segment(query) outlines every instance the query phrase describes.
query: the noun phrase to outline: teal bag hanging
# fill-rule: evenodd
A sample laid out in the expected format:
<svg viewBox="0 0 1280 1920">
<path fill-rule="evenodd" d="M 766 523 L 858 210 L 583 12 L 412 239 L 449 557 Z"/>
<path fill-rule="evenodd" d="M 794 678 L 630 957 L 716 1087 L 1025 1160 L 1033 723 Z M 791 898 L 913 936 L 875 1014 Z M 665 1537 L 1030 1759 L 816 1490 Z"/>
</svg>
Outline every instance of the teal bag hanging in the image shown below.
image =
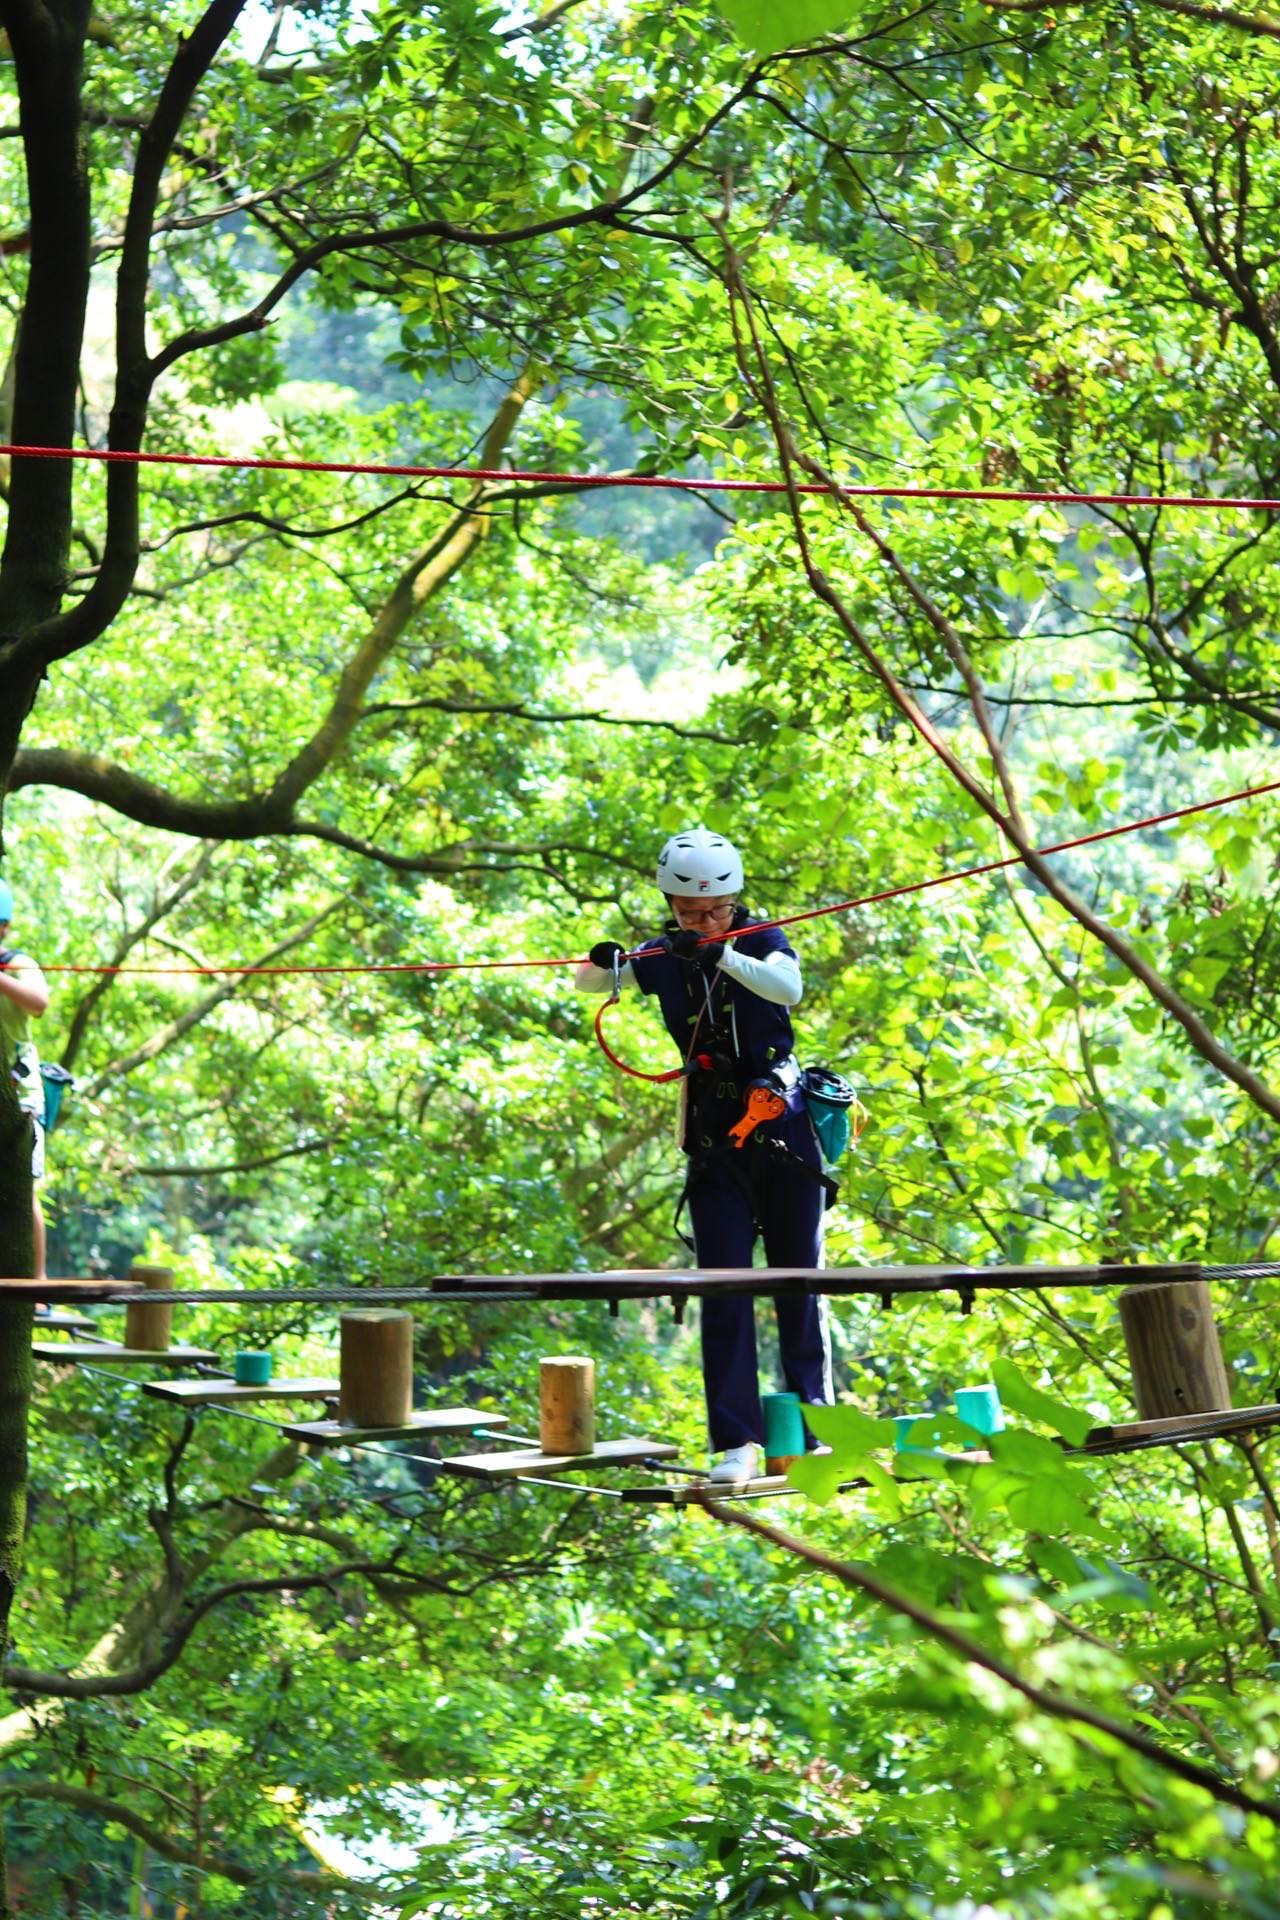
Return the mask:
<svg viewBox="0 0 1280 1920">
<path fill-rule="evenodd" d="M 46 1132 L 51 1132 L 56 1125 L 64 1092 L 70 1086 L 74 1085 L 73 1076 L 57 1063 L 42 1062 L 39 1069 L 44 1091 L 44 1110 L 43 1123 Z"/>
<path fill-rule="evenodd" d="M 831 1069 L 821 1066 L 810 1066 L 801 1071 L 800 1084 L 806 1105 L 825 1163 L 833 1167 L 847 1149 L 851 1139 L 861 1130 L 861 1124 L 854 1130 L 853 1117 L 855 1110 L 862 1120 L 865 1115 L 850 1083 Z"/>
</svg>

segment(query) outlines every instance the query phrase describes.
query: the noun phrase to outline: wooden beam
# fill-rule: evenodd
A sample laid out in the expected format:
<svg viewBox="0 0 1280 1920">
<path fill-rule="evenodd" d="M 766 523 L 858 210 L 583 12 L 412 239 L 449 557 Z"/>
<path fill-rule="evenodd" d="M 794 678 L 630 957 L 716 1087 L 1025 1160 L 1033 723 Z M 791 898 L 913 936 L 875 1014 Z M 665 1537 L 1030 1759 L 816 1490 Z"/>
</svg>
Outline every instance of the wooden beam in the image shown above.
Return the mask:
<svg viewBox="0 0 1280 1920">
<path fill-rule="evenodd" d="M 1161 1441 L 1169 1445 L 1180 1441 L 1217 1437 L 1241 1431 L 1280 1424 L 1280 1404 L 1265 1404 L 1252 1407 L 1186 1414 L 1108 1425 L 1092 1429 L 1086 1436 L 1082 1451 L 1090 1453 L 1122 1451 Z"/>
<path fill-rule="evenodd" d="M 508 1416 L 488 1413 L 475 1408 L 464 1407 L 413 1411 L 407 1423 L 393 1427 L 361 1427 L 345 1425 L 337 1420 L 281 1425 L 280 1430 L 285 1436 L 319 1446 L 339 1446 L 356 1444 L 363 1441 L 429 1437 L 438 1434 L 465 1434 L 508 1426 Z"/>
<path fill-rule="evenodd" d="M 337 1399 L 340 1381 L 331 1378 L 294 1378 L 278 1378 L 264 1384 L 240 1384 L 232 1380 L 216 1380 L 152 1381 L 143 1383 L 143 1391 L 157 1398 L 178 1404 L 199 1406 L 279 1399 Z"/>
<path fill-rule="evenodd" d="M 51 1311 L 43 1314 L 37 1314 L 34 1321 L 34 1328 L 39 1331 L 60 1331 L 96 1334 L 98 1325 L 95 1321 L 74 1313 L 63 1313 Z"/>
<path fill-rule="evenodd" d="M 1231 1409 L 1231 1386 L 1222 1354 L 1208 1285 L 1202 1280 L 1127 1287 L 1118 1298 L 1119 1315 L 1134 1384 L 1134 1398 L 1140 1420 L 1183 1417 Z"/>
<path fill-rule="evenodd" d="M 373 1308 L 342 1312 L 339 1318 L 340 1344 L 340 1412 L 342 1420 L 353 1426 L 387 1429 L 404 1425 L 413 1416 L 413 1315 L 404 1309 Z"/>
<path fill-rule="evenodd" d="M 512 1275 L 477 1274 L 437 1276 L 430 1281 L 431 1290 L 500 1297 L 518 1292 L 544 1299 L 601 1299 L 687 1297 L 726 1293 L 773 1294 L 793 1292 L 844 1295 L 888 1296 L 950 1292 L 968 1295 L 986 1291 L 1066 1287 L 1119 1287 L 1198 1278 L 1202 1269 L 1194 1262 L 1121 1266 L 1102 1265 L 1058 1266 L 1018 1265 L 987 1267 L 939 1264 L 894 1267 L 817 1269 L 794 1267 L 632 1269 Z"/>
<path fill-rule="evenodd" d="M 642 1463 L 648 1460 L 675 1458 L 680 1450 L 674 1445 L 643 1437 L 626 1437 L 615 1440 L 597 1442 L 590 1454 L 570 1455 L 545 1453 L 537 1449 L 528 1449 L 447 1457 L 440 1464 L 444 1472 L 486 1480 L 581 1471 L 602 1464 L 616 1466 Z"/>
</svg>

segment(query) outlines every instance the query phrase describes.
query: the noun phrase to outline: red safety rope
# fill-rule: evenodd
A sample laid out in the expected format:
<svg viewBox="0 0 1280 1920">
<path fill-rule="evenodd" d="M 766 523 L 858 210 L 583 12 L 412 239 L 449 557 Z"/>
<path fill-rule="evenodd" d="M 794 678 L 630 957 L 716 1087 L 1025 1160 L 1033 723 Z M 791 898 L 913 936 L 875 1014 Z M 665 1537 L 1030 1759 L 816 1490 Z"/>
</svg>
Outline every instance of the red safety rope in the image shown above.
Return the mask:
<svg viewBox="0 0 1280 1920">
<path fill-rule="evenodd" d="M 507 960 L 306 965 L 143 967 L 62 963 L 44 966 L 44 973 L 158 977 L 187 976 L 427 974 L 472 970 L 507 970 L 584 965 L 583 957 L 553 958 L 538 957 Z M 916 881 L 753 925 L 744 932 L 785 927 L 982 876 L 1022 864 L 1021 855 L 1014 855 Z M 1279 791 L 1279 779 L 1035 849 L 1044 858 Z M 705 936 L 699 944 L 711 944 L 737 935 Z"/>
<path fill-rule="evenodd" d="M 803 483 L 790 489 L 785 481 L 564 472 L 521 469 L 486 469 L 375 462 L 352 462 L 257 456 L 208 455 L 68 447 L 0 445 L 0 457 L 83 460 L 100 463 L 357 475 L 492 483 L 541 484 L 579 488 L 623 487 L 701 492 L 825 495 L 841 493 L 860 498 L 1163 508 L 1280 512 L 1280 498 L 1175 494 L 1159 495 L 849 483 Z"/>
<path fill-rule="evenodd" d="M 955 881 L 978 877 L 1022 864 L 1021 854 L 1008 857 L 891 888 L 854 900 L 809 910 L 775 920 L 758 923 L 744 932 L 787 926 L 834 913 L 885 901 L 945 885 Z M 1270 793 L 1280 791 L 1280 779 L 1186 806 L 1035 849 L 1039 856 L 1046 857 L 1145 829 Z"/>
<path fill-rule="evenodd" d="M 614 994 L 601 1004 L 595 1018 L 594 1026 L 597 1039 L 602 1050 L 613 1066 L 629 1076 L 657 1084 L 669 1083 L 684 1078 L 689 1069 L 690 1063 L 696 1059 L 710 1065 L 709 1056 L 695 1056 L 693 1049 L 702 1015 L 700 1010 L 691 1040 L 689 1052 L 681 1066 L 664 1072 L 654 1073 L 634 1068 L 617 1056 L 608 1045 L 603 1032 L 603 1018 L 608 1009 L 619 1002 Z"/>
</svg>

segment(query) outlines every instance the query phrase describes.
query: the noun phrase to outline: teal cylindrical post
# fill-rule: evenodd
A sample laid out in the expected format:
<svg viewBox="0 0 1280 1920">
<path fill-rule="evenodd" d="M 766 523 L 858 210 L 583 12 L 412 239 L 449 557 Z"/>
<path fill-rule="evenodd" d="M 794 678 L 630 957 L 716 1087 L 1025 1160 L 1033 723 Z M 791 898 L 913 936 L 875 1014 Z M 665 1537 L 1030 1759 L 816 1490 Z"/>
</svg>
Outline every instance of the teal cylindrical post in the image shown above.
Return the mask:
<svg viewBox="0 0 1280 1920">
<path fill-rule="evenodd" d="M 955 1400 L 958 1417 L 967 1425 L 988 1436 L 1004 1431 L 1005 1421 L 998 1391 L 994 1384 L 986 1384 L 956 1389 Z"/>
<path fill-rule="evenodd" d="M 769 1471 L 784 1470 L 780 1463 L 789 1461 L 805 1453 L 805 1433 L 799 1395 L 790 1391 L 762 1396 L 766 1466 Z"/>
<path fill-rule="evenodd" d="M 272 1375 L 272 1353 L 268 1350 L 262 1351 L 242 1350 L 236 1352 L 234 1358 L 234 1380 L 239 1385 L 264 1385 L 270 1382 Z"/>
</svg>

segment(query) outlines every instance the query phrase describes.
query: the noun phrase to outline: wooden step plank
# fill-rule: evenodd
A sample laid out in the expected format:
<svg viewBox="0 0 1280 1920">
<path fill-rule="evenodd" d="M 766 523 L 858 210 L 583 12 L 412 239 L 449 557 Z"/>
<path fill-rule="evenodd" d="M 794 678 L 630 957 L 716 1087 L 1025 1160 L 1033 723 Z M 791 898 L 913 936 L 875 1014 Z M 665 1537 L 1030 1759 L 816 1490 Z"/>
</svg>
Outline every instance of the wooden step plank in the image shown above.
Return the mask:
<svg viewBox="0 0 1280 1920">
<path fill-rule="evenodd" d="M 45 1331 L 63 1331 L 98 1335 L 97 1322 L 77 1314 L 52 1311 L 44 1314 L 37 1314 L 34 1321 L 34 1330 L 38 1332 Z"/>
<path fill-rule="evenodd" d="M 615 1440 L 598 1442 L 592 1453 L 577 1456 L 549 1454 L 533 1449 L 451 1456 L 441 1462 L 444 1472 L 486 1480 L 533 1475 L 547 1475 L 588 1469 L 593 1466 L 638 1464 L 647 1460 L 676 1458 L 679 1450 L 675 1445 L 643 1437 L 626 1437 Z"/>
<path fill-rule="evenodd" d="M 341 1386 L 337 1379 L 307 1377 L 293 1378 L 281 1377 L 262 1384 L 242 1384 L 230 1379 L 201 1379 L 177 1381 L 152 1381 L 144 1383 L 143 1391 L 152 1396 L 178 1404 L 195 1405 L 233 1404 L 238 1402 L 296 1398 L 319 1399 L 337 1398 Z"/>
<path fill-rule="evenodd" d="M 416 1410 L 411 1414 L 409 1424 L 388 1428 L 356 1427 L 332 1420 L 295 1424 L 282 1424 L 280 1430 L 285 1436 L 319 1446 L 339 1446 L 355 1444 L 361 1441 L 427 1437 L 438 1434 L 471 1434 L 475 1431 L 506 1427 L 509 1423 L 508 1416 L 488 1413 L 474 1408 L 456 1408 Z"/>
<path fill-rule="evenodd" d="M 1120 1423 L 1094 1428 L 1086 1435 L 1083 1451 L 1122 1450 L 1127 1446 L 1154 1438 L 1179 1439 L 1207 1438 L 1256 1427 L 1280 1424 L 1280 1404 L 1265 1404 L 1241 1409 L 1223 1409 L 1202 1413 L 1160 1417 L 1152 1420 Z"/>
<path fill-rule="evenodd" d="M 74 1303 L 103 1302 L 126 1296 L 130 1297 L 144 1291 L 142 1283 L 106 1279 L 48 1278 L 37 1280 L 30 1278 L 0 1278 L 0 1297 L 34 1297 L 37 1301 Z"/>
<path fill-rule="evenodd" d="M 35 1357 L 58 1364 L 68 1365 L 83 1362 L 98 1364 L 131 1365 L 149 1364 L 162 1366 L 204 1364 L 217 1364 L 218 1356 L 212 1351 L 186 1346 L 174 1346 L 164 1351 L 133 1349 L 106 1342 L 87 1343 L 34 1341 L 32 1350 Z"/>
<path fill-rule="evenodd" d="M 674 1505 L 700 1504 L 704 1497 L 719 1499 L 770 1494 L 795 1495 L 799 1490 L 790 1484 L 785 1475 L 759 1476 L 746 1481 L 715 1484 L 706 1479 L 643 1487 L 629 1487 L 620 1490 L 620 1499 L 630 1503 Z"/>
</svg>

